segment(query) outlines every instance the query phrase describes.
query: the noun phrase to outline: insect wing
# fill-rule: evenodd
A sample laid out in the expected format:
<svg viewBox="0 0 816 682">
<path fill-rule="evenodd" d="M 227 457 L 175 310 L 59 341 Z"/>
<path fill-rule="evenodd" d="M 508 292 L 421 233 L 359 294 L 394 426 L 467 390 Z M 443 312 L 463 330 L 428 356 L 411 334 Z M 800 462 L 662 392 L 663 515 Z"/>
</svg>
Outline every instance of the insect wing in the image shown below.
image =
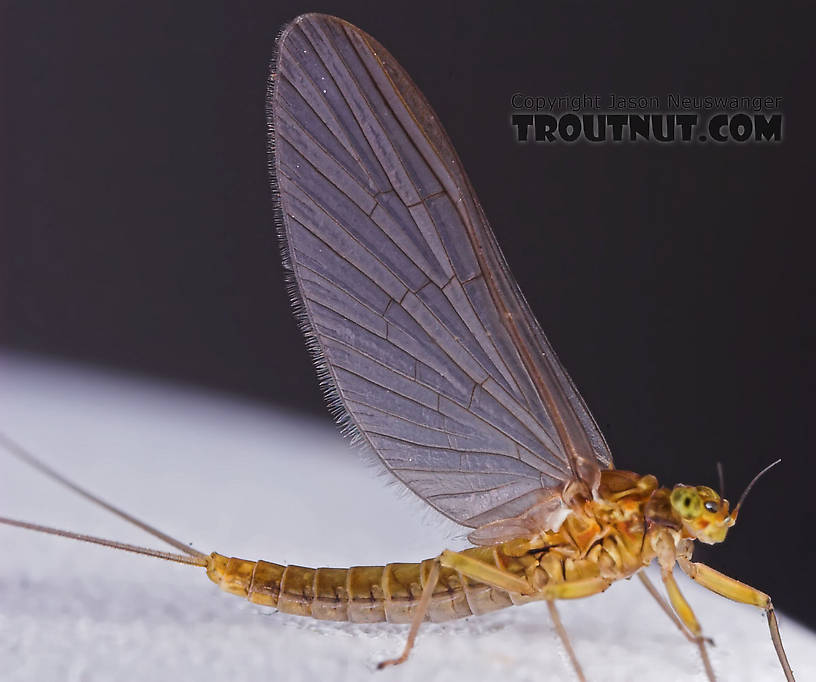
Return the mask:
<svg viewBox="0 0 816 682">
<path fill-rule="evenodd" d="M 546 339 L 513 279 L 457 156 L 429 104 L 394 58 L 370 36 L 338 18 L 314 14 L 297 17 L 281 34 L 270 90 L 269 116 L 273 189 L 281 205 L 279 230 L 297 312 L 337 416 L 364 439 L 393 474 L 428 503 L 453 520 L 471 528 L 520 514 L 572 479 L 594 485 L 599 466 L 611 466 L 611 455 L 600 431 Z"/>
</svg>

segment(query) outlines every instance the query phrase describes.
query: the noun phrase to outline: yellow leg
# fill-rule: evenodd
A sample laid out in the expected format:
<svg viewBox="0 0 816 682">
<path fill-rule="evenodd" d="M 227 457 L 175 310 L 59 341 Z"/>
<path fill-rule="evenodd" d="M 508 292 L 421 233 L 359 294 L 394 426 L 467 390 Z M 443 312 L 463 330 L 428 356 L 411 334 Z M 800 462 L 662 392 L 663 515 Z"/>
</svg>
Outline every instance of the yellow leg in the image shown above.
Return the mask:
<svg viewBox="0 0 816 682">
<path fill-rule="evenodd" d="M 666 602 L 643 571 L 639 571 L 638 575 L 646 588 L 663 610 L 686 638 L 697 645 L 702 659 L 705 670 L 710 682 L 715 682 L 715 676 L 705 647 L 706 643 L 713 644 L 713 641 L 708 638 L 704 637 L 701 633 L 695 634 L 687 627 L 685 623 Z M 690 608 L 683 598 L 672 576 L 672 582 L 676 593 L 685 605 L 686 609 L 691 612 Z"/>
<path fill-rule="evenodd" d="M 491 565 L 469 556 L 448 550 L 445 550 L 440 556 L 441 566 L 451 568 L 474 580 L 511 592 L 529 595 L 534 591 L 528 581 L 514 574 Z"/>
<path fill-rule="evenodd" d="M 554 599 L 568 599 L 579 598 L 602 592 L 611 584 L 610 580 L 598 577 L 565 582 L 546 584 L 536 589 L 526 580 L 517 575 L 469 556 L 445 550 L 440 557 L 441 565 L 458 571 L 464 576 L 507 591 L 541 598 L 547 601 L 550 614 L 557 632 L 562 641 L 580 682 L 586 682 L 586 679 L 563 626 L 554 603 Z"/>
<path fill-rule="evenodd" d="M 698 636 L 702 634 L 702 629 L 693 611 L 683 595 L 682 595 L 671 571 L 662 570 L 662 578 L 668 594 L 671 605 L 677 615 L 688 629 L 694 636 Z"/>
<path fill-rule="evenodd" d="M 783 647 L 776 617 L 770 597 L 762 592 L 701 563 L 678 557 L 678 563 L 683 571 L 694 580 L 713 592 L 732 600 L 757 606 L 763 609 L 766 613 L 772 639 L 777 655 L 786 677 L 787 682 L 795 682 L 794 677 Z"/>
<path fill-rule="evenodd" d="M 694 636 L 686 627 L 682 620 L 677 616 L 670 606 L 661 595 L 644 571 L 640 571 L 637 575 L 651 595 L 655 600 L 663 611 L 672 621 L 685 638 L 693 643 L 697 643 L 699 638 Z M 716 645 L 711 637 L 704 637 L 704 642 L 712 646 Z"/>
<path fill-rule="evenodd" d="M 472 579 L 507 591 L 549 600 L 581 598 L 602 592 L 609 587 L 612 581 L 600 577 L 546 584 L 536 589 L 525 579 L 515 574 L 501 569 L 469 556 L 447 550 L 440 555 L 441 566 L 454 569 Z"/>
<path fill-rule="evenodd" d="M 669 597 L 672 607 L 679 618 L 697 640 L 706 673 L 711 682 L 716 680 L 713 669 L 706 651 L 702 634 L 702 629 L 693 611 L 683 595 L 682 595 L 670 569 L 663 568 L 661 575 Z"/>
<path fill-rule="evenodd" d="M 414 644 L 418 630 L 425 617 L 435 587 L 438 581 L 440 570 L 440 565 L 439 561 L 434 561 L 413 616 L 407 640 L 402 653 L 399 657 L 383 661 L 378 664 L 377 668 L 382 669 L 390 665 L 397 665 L 403 663 L 407 658 Z"/>
</svg>

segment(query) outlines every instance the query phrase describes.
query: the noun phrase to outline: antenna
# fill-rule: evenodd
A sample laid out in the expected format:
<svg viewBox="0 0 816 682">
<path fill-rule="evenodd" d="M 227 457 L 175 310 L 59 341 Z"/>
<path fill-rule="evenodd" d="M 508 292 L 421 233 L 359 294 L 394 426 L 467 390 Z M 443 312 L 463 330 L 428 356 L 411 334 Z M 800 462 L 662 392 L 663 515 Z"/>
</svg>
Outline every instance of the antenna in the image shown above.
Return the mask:
<svg viewBox="0 0 816 682">
<path fill-rule="evenodd" d="M 0 445 L 12 455 L 67 488 L 163 541 L 190 556 L 207 559 L 207 555 L 168 535 L 105 501 L 69 480 L 45 464 L 19 444 L 0 431 Z M 73 533 L 4 518 L 2 523 L 72 538 L 118 548 L 139 553 L 148 553 L 155 552 L 151 556 L 157 556 L 156 551 L 132 546 Z"/>
<path fill-rule="evenodd" d="M 725 497 L 724 474 L 724 470 L 723 465 L 721 461 L 717 461 L 716 466 L 719 482 L 719 489 L 720 497 L 723 498 Z"/>
<path fill-rule="evenodd" d="M 781 458 L 768 465 L 758 473 L 755 476 L 748 485 L 742 494 L 736 506 L 732 515 L 732 519 L 736 519 L 738 513 L 746 497 L 756 482 L 767 472 L 782 461 Z"/>
</svg>

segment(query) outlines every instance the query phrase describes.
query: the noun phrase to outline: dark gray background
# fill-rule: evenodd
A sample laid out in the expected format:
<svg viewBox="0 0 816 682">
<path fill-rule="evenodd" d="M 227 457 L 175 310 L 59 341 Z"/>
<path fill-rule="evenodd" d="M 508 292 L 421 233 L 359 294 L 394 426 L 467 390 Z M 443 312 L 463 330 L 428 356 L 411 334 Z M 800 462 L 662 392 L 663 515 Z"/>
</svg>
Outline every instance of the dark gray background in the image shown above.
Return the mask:
<svg viewBox="0 0 816 682">
<path fill-rule="evenodd" d="M 698 554 L 712 564 L 771 593 L 779 607 L 814 625 L 815 616 L 812 398 L 814 385 L 811 256 L 813 170 L 812 15 L 734 3 L 701 4 L 659 11 L 652 4 L 600 3 L 565 4 L 408 3 L 401 8 L 383 3 L 147 3 L 16 3 L 4 4 L 0 138 L 3 162 L 0 258 L 0 342 L 2 346 L 228 390 L 317 414 L 326 414 L 282 284 L 266 177 L 264 101 L 267 68 L 279 27 L 299 13 L 317 9 L 345 17 L 379 39 L 412 74 L 450 132 L 519 283 L 609 439 L 619 467 L 656 474 L 663 482 L 716 483 L 715 462 L 722 459 L 732 501 L 754 472 L 778 456 L 784 463 L 759 484 L 726 544 Z M 546 95 L 573 93 L 760 95 L 783 96 L 784 143 L 776 145 L 519 145 L 512 141 L 510 95 L 517 90 Z"/>
</svg>

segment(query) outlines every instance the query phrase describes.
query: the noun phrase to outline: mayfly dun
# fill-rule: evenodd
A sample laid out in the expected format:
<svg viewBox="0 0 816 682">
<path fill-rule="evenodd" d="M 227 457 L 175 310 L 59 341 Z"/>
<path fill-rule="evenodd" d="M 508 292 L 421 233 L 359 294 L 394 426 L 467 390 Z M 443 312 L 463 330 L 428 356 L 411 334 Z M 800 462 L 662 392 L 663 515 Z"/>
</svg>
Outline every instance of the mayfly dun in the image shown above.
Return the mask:
<svg viewBox="0 0 816 682">
<path fill-rule="evenodd" d="M 328 15 L 310 14 L 296 18 L 280 34 L 268 94 L 269 160 L 283 260 L 296 313 L 336 417 L 397 479 L 441 514 L 469 529 L 470 549 L 445 552 L 419 563 L 315 569 L 201 552 L 143 523 L 67 480 L 5 436 L 0 442 L 18 458 L 174 547 L 176 552 L 153 550 L 5 518 L 0 523 L 64 536 L 200 567 L 223 590 L 287 613 L 334 621 L 411 623 L 404 651 L 379 667 L 405 662 L 423 621 L 442 622 L 538 600 L 545 602 L 579 680 L 585 678 L 554 603 L 604 592 L 615 581 L 637 575 L 668 617 L 697 649 L 709 680 L 715 680 L 702 628 L 674 579 L 675 565 L 711 592 L 764 609 L 774 647 L 786 679 L 794 680 L 782 643 L 770 596 L 691 559 L 694 541 L 712 544 L 723 542 L 758 474 L 734 506 L 707 486 L 660 487 L 655 476 L 616 469 L 604 437 L 520 293 L 453 147 L 431 107 L 405 71 L 377 41 L 353 25 Z M 642 570 L 655 560 L 659 566 L 667 600 Z"/>
</svg>

